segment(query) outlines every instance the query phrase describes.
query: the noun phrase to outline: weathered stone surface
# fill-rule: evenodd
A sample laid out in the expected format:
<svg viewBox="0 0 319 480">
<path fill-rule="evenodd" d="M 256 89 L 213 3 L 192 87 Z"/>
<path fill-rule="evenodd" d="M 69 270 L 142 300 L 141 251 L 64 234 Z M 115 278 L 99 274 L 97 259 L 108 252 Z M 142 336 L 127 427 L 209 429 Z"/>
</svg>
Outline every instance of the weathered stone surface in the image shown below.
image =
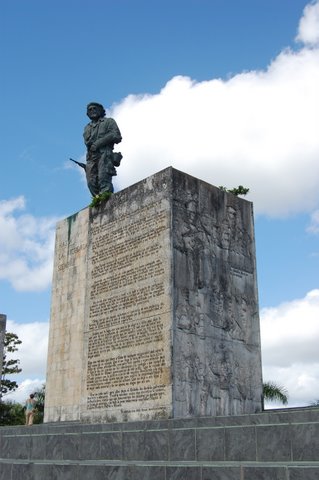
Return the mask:
<svg viewBox="0 0 319 480">
<path fill-rule="evenodd" d="M 256 430 L 257 436 L 257 449 L 259 453 L 258 460 L 261 461 L 275 461 L 279 462 L 288 461 L 291 457 L 292 445 L 292 428 L 290 424 L 283 425 L 261 426 Z"/>
<path fill-rule="evenodd" d="M 3 361 L 4 341 L 6 329 L 6 315 L 2 314 L 0 314 L 0 372 L 2 372 Z"/>
<path fill-rule="evenodd" d="M 51 307 L 51 316 L 47 365 L 46 400 L 45 416 L 47 420 L 74 420 L 80 418 L 80 407 L 82 403 L 82 392 L 84 379 L 83 370 L 87 361 L 85 357 L 85 330 L 86 326 L 85 305 L 86 292 L 88 229 L 89 221 L 88 208 L 68 218 L 57 225 Z"/>
<path fill-rule="evenodd" d="M 260 410 L 261 392 L 261 370 L 259 326 L 252 204 L 231 194 L 226 194 L 216 187 L 174 170 L 173 181 L 172 219 L 173 251 L 174 338 L 173 389 L 174 416 L 188 416 L 219 415 L 254 412 Z"/>
<path fill-rule="evenodd" d="M 112 196 L 108 202 L 97 209 L 86 209 L 59 223 L 57 229 L 49 346 L 45 420 L 117 421 L 253 413 L 261 409 L 262 384 L 252 204 L 178 171 L 168 168 Z"/>
</svg>

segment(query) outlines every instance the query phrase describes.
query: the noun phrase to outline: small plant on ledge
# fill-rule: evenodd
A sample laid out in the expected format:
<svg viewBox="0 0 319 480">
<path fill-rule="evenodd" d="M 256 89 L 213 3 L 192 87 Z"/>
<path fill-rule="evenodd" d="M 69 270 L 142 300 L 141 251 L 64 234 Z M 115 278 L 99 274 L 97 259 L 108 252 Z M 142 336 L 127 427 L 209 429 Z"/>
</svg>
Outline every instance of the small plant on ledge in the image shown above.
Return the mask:
<svg viewBox="0 0 319 480">
<path fill-rule="evenodd" d="M 236 196 L 243 195 L 243 196 L 248 194 L 249 192 L 249 188 L 243 187 L 242 185 L 238 185 L 240 186 L 231 189 L 227 189 L 227 188 L 223 186 L 221 186 L 217 187 L 223 191 L 234 194 Z"/>
<path fill-rule="evenodd" d="M 112 194 L 112 192 L 104 192 L 101 194 L 97 195 L 93 197 L 91 202 L 89 206 L 92 208 L 92 207 L 96 207 L 100 205 L 103 201 L 108 201 Z"/>
</svg>

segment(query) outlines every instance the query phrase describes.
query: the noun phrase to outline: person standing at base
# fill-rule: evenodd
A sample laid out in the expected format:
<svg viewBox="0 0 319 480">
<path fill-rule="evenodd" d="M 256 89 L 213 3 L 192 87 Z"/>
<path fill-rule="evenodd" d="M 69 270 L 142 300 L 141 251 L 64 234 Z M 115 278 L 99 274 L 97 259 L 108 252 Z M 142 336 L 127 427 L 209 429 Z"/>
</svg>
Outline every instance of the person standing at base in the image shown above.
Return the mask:
<svg viewBox="0 0 319 480">
<path fill-rule="evenodd" d="M 103 105 L 95 102 L 92 102 L 87 105 L 87 115 L 91 121 L 84 129 L 84 141 L 87 148 L 86 167 L 86 175 L 88 187 L 93 197 L 107 193 L 113 193 L 112 176 L 116 175 L 116 171 L 115 166 L 119 166 L 121 154 L 114 154 L 113 149 L 115 144 L 120 143 L 122 139 L 120 131 L 114 119 L 105 117 L 105 111 Z"/>
<path fill-rule="evenodd" d="M 33 421 L 34 417 L 35 409 L 36 402 L 34 398 L 34 394 L 30 394 L 29 398 L 27 399 L 25 404 L 26 408 L 25 414 L 26 416 L 26 425 L 33 425 Z"/>
</svg>

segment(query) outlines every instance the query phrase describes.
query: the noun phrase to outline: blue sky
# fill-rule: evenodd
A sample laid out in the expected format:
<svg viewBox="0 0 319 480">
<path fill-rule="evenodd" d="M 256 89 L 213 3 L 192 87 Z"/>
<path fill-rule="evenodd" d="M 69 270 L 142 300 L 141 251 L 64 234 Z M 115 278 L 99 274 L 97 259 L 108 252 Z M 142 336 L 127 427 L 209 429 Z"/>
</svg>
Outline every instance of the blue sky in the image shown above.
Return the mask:
<svg viewBox="0 0 319 480">
<path fill-rule="evenodd" d="M 70 156 L 81 161 L 84 157 L 83 129 L 87 121 L 86 106 L 89 101 L 101 101 L 118 123 L 124 138 L 119 148 L 125 156 L 114 183 L 117 191 L 170 165 L 213 184 L 233 187 L 242 184 L 251 189 L 247 199 L 254 202 L 259 296 L 261 312 L 264 377 L 285 385 L 289 389 L 291 405 L 305 404 L 319 397 L 319 362 L 316 348 L 319 338 L 319 244 L 319 147 L 318 124 L 319 98 L 319 3 L 302 0 L 118 0 L 113 2 L 106 0 L 55 2 L 13 0 L 2 4 L 0 17 L 1 93 L 2 115 L 0 121 L 2 159 L 0 202 L 0 311 L 8 315 L 8 329 L 16 331 L 23 341 L 20 351 L 23 384 L 15 398 L 21 398 L 45 378 L 46 346 L 50 305 L 50 289 L 55 222 L 89 205 L 90 197 L 81 171 L 67 162 Z"/>
</svg>

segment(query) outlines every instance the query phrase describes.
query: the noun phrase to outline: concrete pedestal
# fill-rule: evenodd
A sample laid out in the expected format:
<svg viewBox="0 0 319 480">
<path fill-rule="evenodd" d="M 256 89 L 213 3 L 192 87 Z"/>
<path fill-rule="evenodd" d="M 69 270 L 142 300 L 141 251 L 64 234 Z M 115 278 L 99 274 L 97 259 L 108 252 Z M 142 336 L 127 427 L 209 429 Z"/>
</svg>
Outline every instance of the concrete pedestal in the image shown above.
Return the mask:
<svg viewBox="0 0 319 480">
<path fill-rule="evenodd" d="M 116 194 L 99 208 L 88 208 L 60 222 L 57 227 L 46 390 L 45 422 L 79 420 L 86 422 L 103 422 L 253 413 L 261 411 L 262 380 L 252 203 L 244 200 L 170 167 Z"/>
</svg>

